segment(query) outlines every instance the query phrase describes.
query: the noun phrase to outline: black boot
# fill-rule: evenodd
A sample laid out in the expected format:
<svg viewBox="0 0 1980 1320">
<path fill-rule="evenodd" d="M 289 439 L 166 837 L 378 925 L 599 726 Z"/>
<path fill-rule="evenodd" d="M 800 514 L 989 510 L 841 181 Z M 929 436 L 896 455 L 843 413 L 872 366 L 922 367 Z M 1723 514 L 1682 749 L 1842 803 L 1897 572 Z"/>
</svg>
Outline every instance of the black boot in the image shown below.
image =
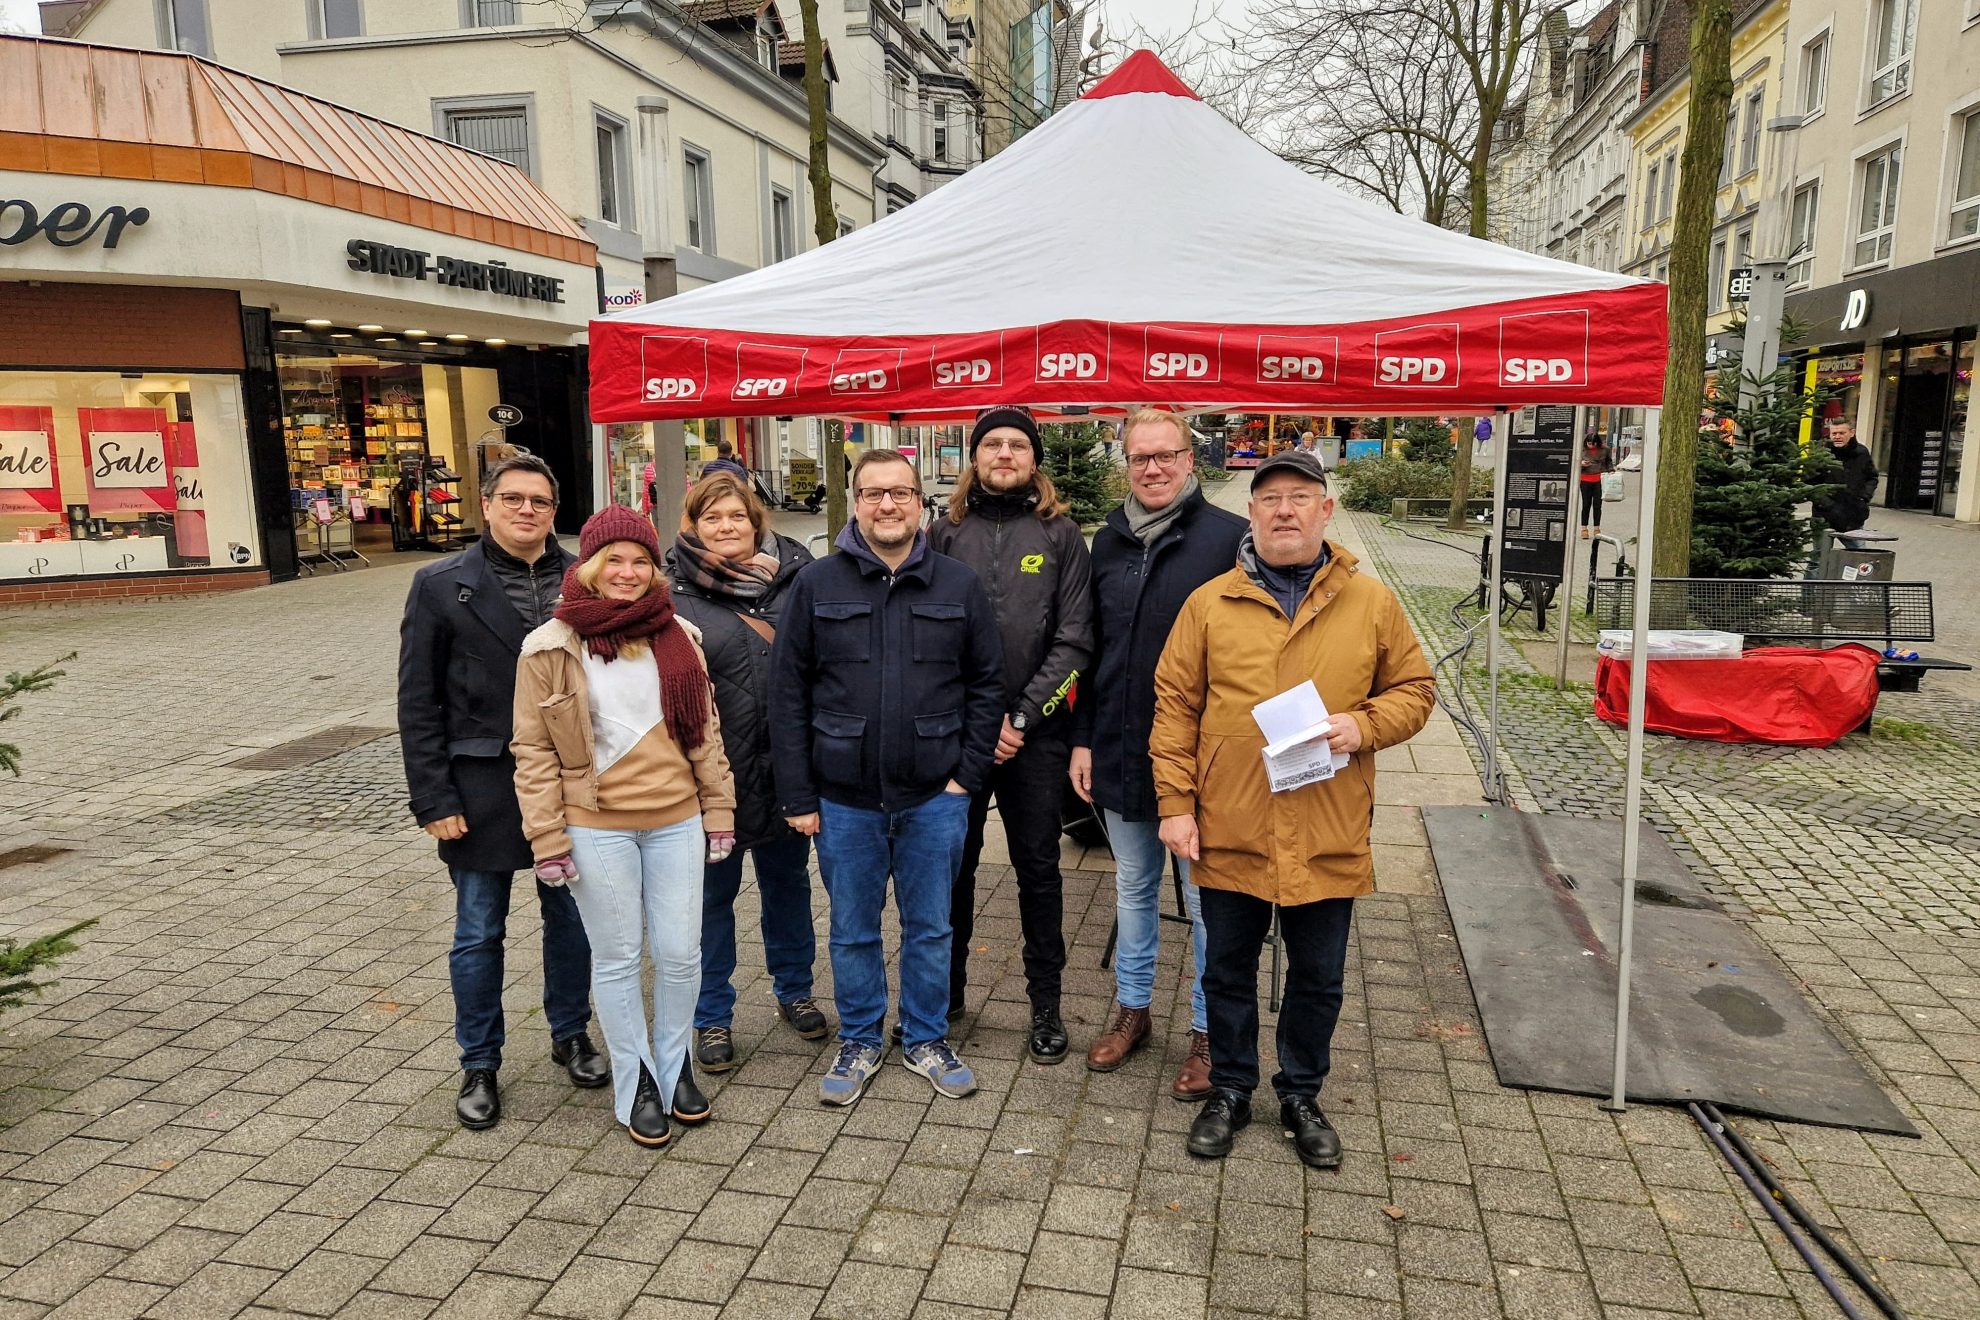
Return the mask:
<svg viewBox="0 0 1980 1320">
<path fill-rule="evenodd" d="M 709 1117 L 712 1102 L 699 1090 L 694 1078 L 692 1050 L 684 1062 L 675 1087 L 672 1109 L 672 1118 L 678 1123 L 693 1125 L 704 1121 Z"/>
<path fill-rule="evenodd" d="M 595 1048 L 584 1031 L 565 1041 L 552 1043 L 551 1057 L 554 1062 L 564 1067 L 573 1085 L 586 1089 L 602 1087 L 612 1078 L 609 1063 Z"/>
<path fill-rule="evenodd" d="M 671 1139 L 671 1128 L 656 1082 L 642 1063 L 628 1126 L 629 1135 L 636 1143 L 648 1147 L 661 1147 Z"/>
<path fill-rule="evenodd" d="M 1063 1062 L 1070 1046 L 1068 1036 L 1056 1006 L 1033 1007 L 1027 1050 L 1029 1059 L 1037 1064 L 1054 1065 Z"/>
<path fill-rule="evenodd" d="M 1252 1115 L 1251 1101 L 1231 1091 L 1215 1090 L 1205 1103 L 1191 1126 L 1187 1139 L 1187 1151 L 1193 1156 L 1205 1158 L 1222 1158 L 1228 1155 L 1233 1147 L 1235 1134 L 1250 1123 Z"/>
<path fill-rule="evenodd" d="M 499 1120 L 501 1109 L 495 1071 L 490 1069 L 470 1069 L 465 1072 L 456 1106 L 458 1119 L 463 1127 L 472 1130 L 484 1130 L 495 1126 Z"/>
<path fill-rule="evenodd" d="M 1286 1136 L 1293 1141 L 1300 1159 L 1310 1167 L 1321 1169 L 1337 1169 L 1342 1164 L 1342 1150 L 1338 1136 L 1322 1112 L 1311 1101 L 1296 1098 L 1282 1100 L 1281 1124 Z"/>
</svg>

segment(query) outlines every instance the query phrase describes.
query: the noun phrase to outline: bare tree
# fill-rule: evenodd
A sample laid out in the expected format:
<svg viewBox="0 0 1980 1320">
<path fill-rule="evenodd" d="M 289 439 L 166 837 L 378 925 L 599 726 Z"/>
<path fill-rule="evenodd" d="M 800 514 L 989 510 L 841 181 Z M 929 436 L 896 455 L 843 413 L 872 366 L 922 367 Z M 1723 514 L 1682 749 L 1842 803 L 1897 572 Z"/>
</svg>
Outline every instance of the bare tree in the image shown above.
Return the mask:
<svg viewBox="0 0 1980 1320">
<path fill-rule="evenodd" d="M 808 113 L 808 177 L 813 195 L 816 238 L 821 248 L 839 236 L 828 151 L 828 118 L 823 39 L 819 31 L 818 0 L 799 0 L 805 58 L 803 79 Z M 828 538 L 835 541 L 847 518 L 844 470 L 840 457 L 840 429 L 843 424 L 833 420 L 821 425 L 821 477 L 825 482 Z"/>
<path fill-rule="evenodd" d="M 1696 423 L 1703 396 L 1705 322 L 1708 308 L 1708 254 L 1725 148 L 1724 127 L 1734 88 L 1731 69 L 1732 0 L 1691 0 L 1690 84 L 1685 143 L 1681 158 L 1669 271 L 1669 336 L 1656 499 L 1652 576 L 1680 577 L 1689 575 L 1692 513 L 1699 435 Z"/>
</svg>

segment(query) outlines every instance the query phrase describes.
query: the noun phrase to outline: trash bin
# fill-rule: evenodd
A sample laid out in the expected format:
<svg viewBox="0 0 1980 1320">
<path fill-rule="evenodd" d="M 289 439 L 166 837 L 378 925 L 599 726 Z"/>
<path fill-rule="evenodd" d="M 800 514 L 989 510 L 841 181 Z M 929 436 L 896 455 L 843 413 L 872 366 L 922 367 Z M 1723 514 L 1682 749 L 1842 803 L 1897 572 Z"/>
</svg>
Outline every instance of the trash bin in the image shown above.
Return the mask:
<svg viewBox="0 0 1980 1320">
<path fill-rule="evenodd" d="M 1866 529 L 1846 533 L 1829 532 L 1823 553 L 1820 577 L 1829 580 L 1893 582 L 1897 534 Z"/>
</svg>

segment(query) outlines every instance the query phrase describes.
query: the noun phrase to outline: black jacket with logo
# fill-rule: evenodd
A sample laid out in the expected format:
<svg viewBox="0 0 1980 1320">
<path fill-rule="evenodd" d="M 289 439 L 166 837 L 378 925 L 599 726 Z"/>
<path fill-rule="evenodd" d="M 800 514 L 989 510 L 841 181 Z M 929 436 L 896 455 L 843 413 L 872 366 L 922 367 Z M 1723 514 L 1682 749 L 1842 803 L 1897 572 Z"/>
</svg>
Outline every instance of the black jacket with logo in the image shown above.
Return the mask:
<svg viewBox="0 0 1980 1320">
<path fill-rule="evenodd" d="M 792 583 L 813 557 L 795 540 L 777 535 L 778 570 L 766 594 L 756 599 L 742 599 L 699 586 L 680 571 L 670 553 L 668 565 L 677 614 L 701 630 L 703 650 L 713 685 L 725 749 L 735 781 L 737 847 L 748 848 L 790 835 L 779 806 L 772 768 L 770 696 L 773 646 L 741 618 L 745 613 L 778 630 Z"/>
<path fill-rule="evenodd" d="M 1183 604 L 1198 587 L 1234 567 L 1248 522 L 1212 505 L 1199 490 L 1152 546 L 1146 547 L 1129 530 L 1124 509 L 1116 509 L 1094 538 L 1092 551 L 1096 630 L 1090 681 L 1081 682 L 1074 717 L 1074 745 L 1090 747 L 1093 756 L 1092 791 L 1095 802 L 1132 822 L 1158 820 L 1149 742 L 1154 716 L 1154 671 Z"/>
<path fill-rule="evenodd" d="M 982 498 L 973 490 L 968 514 L 960 524 L 940 517 L 927 533 L 932 549 L 966 563 L 975 571 L 991 602 L 1002 644 L 1005 684 L 1004 713 L 1026 716 L 1028 739 L 1047 727 L 1061 736 L 1068 725 L 1069 693 L 1089 662 L 1093 647 L 1092 560 L 1078 525 L 1065 515 L 1042 521 L 1036 514 L 1036 492 L 1027 499 Z"/>
<path fill-rule="evenodd" d="M 840 552 L 816 561 L 799 573 L 785 601 L 772 654 L 770 740 L 782 813 L 791 817 L 817 811 L 820 798 L 866 810 L 899 811 L 926 802 L 953 780 L 973 794 L 985 786 L 1003 716 L 1001 647 L 989 598 L 968 566 L 930 550 L 923 534 L 899 571 L 889 570 L 850 523 L 837 539 Z"/>
<path fill-rule="evenodd" d="M 505 556 L 508 574 L 499 573 L 492 555 L 502 553 L 487 540 L 417 571 L 408 595 L 402 624 L 398 680 L 398 719 L 411 811 L 421 825 L 455 815 L 465 815 L 469 831 L 459 839 L 439 843 L 440 858 L 450 866 L 481 870 L 515 871 L 533 866 L 532 852 L 523 834 L 510 751 L 516 669 L 524 636 L 547 618 L 573 557 L 552 538 L 533 565 Z M 517 609 L 516 599 L 534 602 L 541 617 L 527 618 Z"/>
</svg>

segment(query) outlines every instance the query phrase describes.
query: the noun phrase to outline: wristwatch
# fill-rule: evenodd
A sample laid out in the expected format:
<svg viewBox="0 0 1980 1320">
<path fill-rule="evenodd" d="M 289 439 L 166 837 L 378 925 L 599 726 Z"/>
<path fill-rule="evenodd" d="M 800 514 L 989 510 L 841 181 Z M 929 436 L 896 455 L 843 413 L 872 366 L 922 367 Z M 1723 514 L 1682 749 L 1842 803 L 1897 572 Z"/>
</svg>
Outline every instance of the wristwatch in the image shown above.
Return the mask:
<svg viewBox="0 0 1980 1320">
<path fill-rule="evenodd" d="M 1027 730 L 1030 721 L 1026 714 L 1020 712 L 1009 716 L 1009 722 L 1014 730 L 1021 733 Z"/>
</svg>

